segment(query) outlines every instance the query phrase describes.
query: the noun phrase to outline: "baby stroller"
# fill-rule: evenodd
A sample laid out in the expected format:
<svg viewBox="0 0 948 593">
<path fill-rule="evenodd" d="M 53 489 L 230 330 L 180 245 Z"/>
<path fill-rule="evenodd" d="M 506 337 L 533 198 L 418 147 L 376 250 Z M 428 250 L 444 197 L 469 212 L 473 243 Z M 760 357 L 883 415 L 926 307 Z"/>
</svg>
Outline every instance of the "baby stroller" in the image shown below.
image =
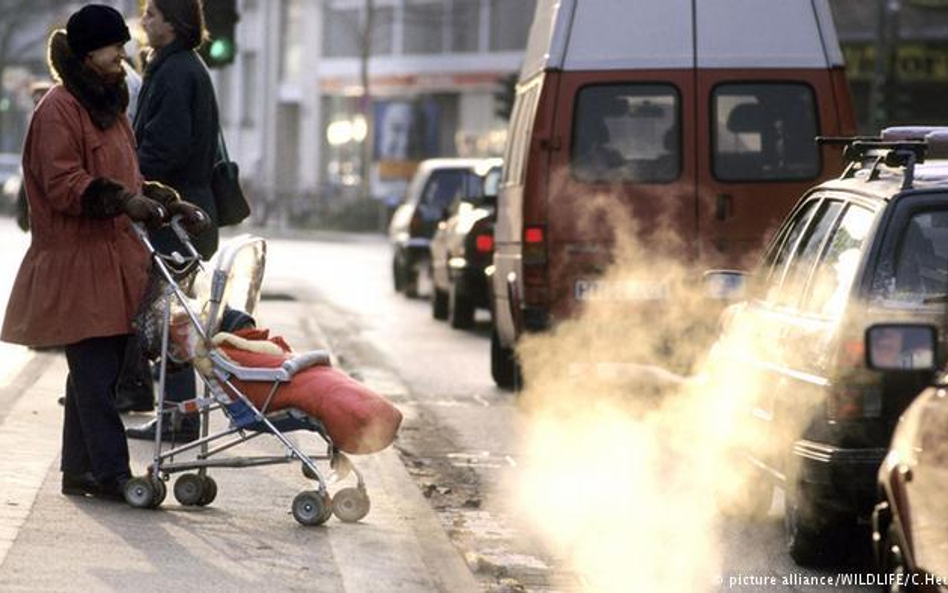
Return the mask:
<svg viewBox="0 0 948 593">
<path fill-rule="evenodd" d="M 208 473 L 211 468 L 241 468 L 300 461 L 303 474 L 316 483 L 316 489 L 300 492 L 293 500 L 291 509 L 295 520 L 304 525 L 321 525 L 334 514 L 342 521 L 351 522 L 364 518 L 371 507 L 362 475 L 333 443 L 321 421 L 294 407 L 273 412 L 269 407 L 274 395 L 299 374 L 316 365 L 330 366 L 329 352 L 319 350 L 291 356 L 278 368 L 256 368 L 239 365 L 216 348 L 212 339 L 219 330 L 226 309 L 235 308 L 252 315 L 260 295 L 267 248 L 263 239 L 244 234 L 225 243 L 212 263 L 213 269 L 203 292 L 190 287 L 196 298 L 186 294 L 185 281 L 203 273 L 202 262 L 177 216 L 169 224 L 189 253 L 167 256 L 157 253 L 141 225 L 133 225 L 153 260 L 152 309 L 159 311 L 158 334 L 158 412 L 153 460 L 145 476 L 129 479 L 124 491 L 127 503 L 136 508 L 156 508 L 165 500 L 170 475 L 182 472 L 174 484 L 174 497 L 184 506 L 206 506 L 215 500 L 218 485 Z M 165 406 L 165 379 L 169 366 L 192 361 L 203 384 L 203 393 L 193 400 Z M 200 416 L 200 439 L 179 446 L 163 444 L 161 437 L 163 424 L 191 414 Z M 222 454 L 263 434 L 271 434 L 285 447 L 284 455 L 226 456 Z M 318 434 L 326 444 L 325 454 L 308 455 L 284 433 L 304 429 Z M 269 396 L 259 408 L 240 388 L 252 384 L 269 385 Z M 357 483 L 330 496 L 328 486 L 352 473 Z M 221 411 L 229 422 L 226 429 L 211 433 L 211 414 Z M 194 350 L 182 356 L 180 336 L 172 335 L 184 328 L 190 337 Z M 325 473 L 316 464 L 328 461 L 329 471 Z"/>
</svg>

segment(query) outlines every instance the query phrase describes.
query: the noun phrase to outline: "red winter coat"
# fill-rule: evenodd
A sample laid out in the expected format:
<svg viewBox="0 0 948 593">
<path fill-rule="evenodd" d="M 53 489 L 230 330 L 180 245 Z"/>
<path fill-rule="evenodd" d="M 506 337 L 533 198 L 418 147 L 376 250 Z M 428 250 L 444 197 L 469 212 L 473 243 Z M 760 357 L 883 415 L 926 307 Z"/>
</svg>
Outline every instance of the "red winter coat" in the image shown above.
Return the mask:
<svg viewBox="0 0 948 593">
<path fill-rule="evenodd" d="M 131 191 L 140 192 L 142 182 L 136 157 L 133 134 L 127 119 L 123 114 L 109 128 L 101 129 L 94 124 L 88 111 L 63 85 L 51 89 L 38 106 L 33 116 L 24 146 L 23 167 L 31 218 L 32 242 L 20 266 L 9 300 L 0 337 L 4 341 L 33 346 L 57 346 L 71 344 L 87 338 L 131 333 L 130 321 L 137 311 L 146 284 L 149 262 L 146 250 L 132 230 L 130 221 L 125 215 L 101 220 L 84 216 L 81 196 L 93 179 L 105 177 L 121 184 Z"/>
</svg>

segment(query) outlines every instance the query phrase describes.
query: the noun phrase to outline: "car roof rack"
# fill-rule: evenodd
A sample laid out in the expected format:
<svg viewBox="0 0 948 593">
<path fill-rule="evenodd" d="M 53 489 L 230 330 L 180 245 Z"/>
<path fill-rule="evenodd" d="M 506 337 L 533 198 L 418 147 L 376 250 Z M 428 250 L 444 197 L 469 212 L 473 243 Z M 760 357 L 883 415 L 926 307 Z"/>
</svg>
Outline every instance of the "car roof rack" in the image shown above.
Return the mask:
<svg viewBox="0 0 948 593">
<path fill-rule="evenodd" d="M 880 173 L 880 165 L 884 164 L 891 168 L 904 168 L 902 189 L 909 189 L 913 187 L 915 175 L 915 166 L 925 162 L 926 157 L 935 158 L 948 156 L 948 127 L 922 126 L 898 126 L 884 129 L 879 136 L 827 137 L 816 137 L 819 145 L 843 146 L 843 157 L 846 167 L 840 177 L 842 179 L 854 177 L 857 171 L 868 166 L 869 170 L 867 181 L 878 180 Z"/>
</svg>

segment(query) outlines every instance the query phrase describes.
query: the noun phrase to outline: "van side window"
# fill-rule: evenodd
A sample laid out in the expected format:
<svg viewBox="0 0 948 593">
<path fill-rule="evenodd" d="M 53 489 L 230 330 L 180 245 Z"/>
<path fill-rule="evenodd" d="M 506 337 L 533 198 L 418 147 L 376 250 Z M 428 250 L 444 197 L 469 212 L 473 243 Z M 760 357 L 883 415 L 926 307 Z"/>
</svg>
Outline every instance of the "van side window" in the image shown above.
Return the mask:
<svg viewBox="0 0 948 593">
<path fill-rule="evenodd" d="M 856 206 L 850 206 L 845 212 L 831 239 L 818 265 L 811 281 L 808 300 L 805 310 L 825 317 L 834 318 L 842 314 L 848 299 L 862 253 L 863 246 L 875 216 L 870 210 Z"/>
<path fill-rule="evenodd" d="M 799 302 L 815 264 L 843 206 L 843 202 L 832 200 L 826 200 L 821 205 L 813 220 L 808 226 L 806 233 L 794 251 L 782 280 L 779 284 L 774 284 L 769 288 L 767 300 L 781 306 L 796 306 Z"/>
<path fill-rule="evenodd" d="M 904 303 L 920 303 L 925 300 L 948 294 L 948 210 L 923 210 L 912 215 L 902 231 L 894 255 L 888 262 L 881 262 L 873 282 L 873 297 Z"/>
<path fill-rule="evenodd" d="M 714 90 L 712 98 L 713 166 L 715 178 L 726 181 L 767 181 L 814 179 L 820 172 L 819 150 L 814 140 L 818 130 L 815 99 L 811 87 L 802 84 L 766 83 L 719 84 Z"/>
<path fill-rule="evenodd" d="M 675 87 L 665 84 L 623 84 L 619 85 L 598 85 L 585 87 L 578 92 L 574 112 L 570 160 L 571 171 L 578 180 L 589 182 L 667 183 L 676 180 L 681 173 L 680 102 Z"/>
</svg>

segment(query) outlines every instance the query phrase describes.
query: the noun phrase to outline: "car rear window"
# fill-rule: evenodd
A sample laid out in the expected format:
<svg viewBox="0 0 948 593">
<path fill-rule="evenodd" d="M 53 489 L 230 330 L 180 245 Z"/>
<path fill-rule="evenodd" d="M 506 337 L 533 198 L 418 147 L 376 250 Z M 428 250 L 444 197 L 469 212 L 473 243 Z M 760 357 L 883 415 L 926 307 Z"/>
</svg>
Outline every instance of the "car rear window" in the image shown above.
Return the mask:
<svg viewBox="0 0 948 593">
<path fill-rule="evenodd" d="M 873 284 L 876 297 L 903 303 L 919 303 L 948 294 L 948 210 L 928 210 L 918 212 L 911 216 L 898 241 L 891 266 L 880 265 Z"/>
<path fill-rule="evenodd" d="M 587 182 L 664 183 L 676 180 L 681 173 L 680 102 L 675 86 L 662 84 L 589 85 L 578 92 L 575 106 L 570 159 L 570 168 L 575 178 Z"/>
<path fill-rule="evenodd" d="M 768 181 L 813 179 L 820 171 L 819 151 L 814 139 L 818 133 L 816 105 L 812 89 L 805 84 L 767 83 L 730 83 L 716 86 L 712 97 L 713 154 L 714 174 L 718 179 L 728 181 Z"/>
</svg>

